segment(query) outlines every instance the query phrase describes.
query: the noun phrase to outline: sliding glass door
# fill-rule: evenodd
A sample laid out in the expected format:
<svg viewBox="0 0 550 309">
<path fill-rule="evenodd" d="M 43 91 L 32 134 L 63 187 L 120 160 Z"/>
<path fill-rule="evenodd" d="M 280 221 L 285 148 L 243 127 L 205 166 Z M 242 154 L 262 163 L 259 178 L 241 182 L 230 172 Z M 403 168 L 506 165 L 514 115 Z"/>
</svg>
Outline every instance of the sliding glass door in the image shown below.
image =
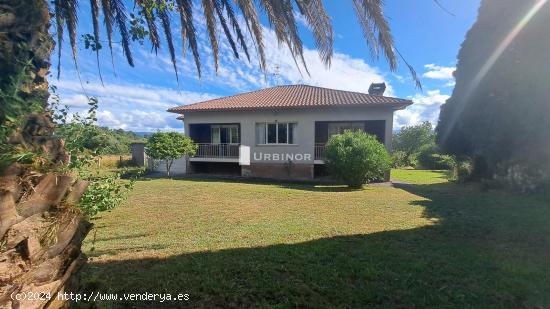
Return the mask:
<svg viewBox="0 0 550 309">
<path fill-rule="evenodd" d="M 239 144 L 239 138 L 238 125 L 211 125 L 211 144 Z"/>
</svg>

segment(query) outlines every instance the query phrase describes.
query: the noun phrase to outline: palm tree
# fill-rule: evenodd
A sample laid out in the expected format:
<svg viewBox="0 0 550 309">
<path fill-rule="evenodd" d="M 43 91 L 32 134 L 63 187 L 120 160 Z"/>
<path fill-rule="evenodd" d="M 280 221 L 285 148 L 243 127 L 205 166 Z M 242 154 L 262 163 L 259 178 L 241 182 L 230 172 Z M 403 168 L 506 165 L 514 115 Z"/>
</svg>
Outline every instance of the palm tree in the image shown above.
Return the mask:
<svg viewBox="0 0 550 309">
<path fill-rule="evenodd" d="M 66 31 L 76 66 L 77 44 L 78 5 L 83 1 L 73 0 L 3 0 L 0 4 L 0 212 L 0 256 L 2 275 L 0 282 L 5 283 L 0 289 L 0 307 L 10 302 L 9 294 L 16 291 L 36 290 L 38 286 L 49 286 L 47 292 L 54 292 L 60 288 L 79 264 L 80 245 L 90 227 L 80 212 L 73 207 L 86 187 L 86 181 L 75 181 L 73 175 L 54 173 L 69 161 L 62 142 L 52 135 L 54 125 L 47 110 L 48 90 L 47 76 L 53 47 L 57 42 L 60 61 L 62 42 Z M 296 62 L 306 66 L 303 53 L 303 44 L 297 28 L 296 14 L 303 16 L 312 30 L 316 47 L 324 64 L 329 66 L 333 52 L 333 32 L 330 18 L 320 0 L 133 0 L 134 8 L 148 29 L 144 33 L 155 51 L 161 48 L 161 31 L 164 36 L 177 79 L 176 57 L 171 23 L 173 17 L 179 17 L 180 31 L 185 50 L 191 51 L 199 77 L 202 65 L 193 14 L 200 11 L 206 23 L 208 37 L 217 70 L 220 37 L 227 40 L 236 58 L 243 55 L 250 61 L 251 45 L 245 40 L 244 31 L 248 31 L 259 60 L 259 65 L 265 72 L 266 62 L 259 10 L 265 14 L 280 43 L 287 46 Z M 133 25 L 129 26 L 127 0 L 87 0 L 90 4 L 93 29 L 90 45 L 95 49 L 99 64 L 100 33 L 105 33 L 112 58 L 113 38 L 116 31 L 119 35 L 124 54 L 130 67 L 134 65 L 131 33 Z M 396 70 L 399 53 L 395 48 L 389 25 L 384 15 L 382 0 L 351 0 L 359 23 L 371 54 L 376 57 L 383 54 L 392 70 Z M 21 158 L 38 153 L 40 160 L 31 164 L 20 164 Z M 54 23 L 56 43 L 50 33 L 50 22 Z M 414 70 L 406 63 L 418 84 Z M 217 33 L 221 25 L 222 36 Z"/>
<path fill-rule="evenodd" d="M 215 68 L 218 68 L 219 43 L 218 38 L 218 24 L 236 57 L 240 57 L 239 46 L 250 62 L 249 46 L 245 39 L 237 14 L 242 15 L 243 25 L 250 34 L 258 55 L 260 68 L 265 69 L 266 63 L 262 31 L 258 11 L 258 7 L 264 12 L 275 32 L 279 43 L 284 44 L 288 47 L 296 62 L 300 61 L 308 69 L 303 56 L 303 44 L 299 34 L 296 19 L 296 14 L 303 16 L 311 28 L 317 49 L 324 64 L 329 66 L 333 52 L 333 32 L 330 18 L 325 10 L 321 0 L 263 0 L 259 1 L 249 0 L 200 0 L 202 18 L 206 21 L 208 36 L 213 53 Z M 147 26 L 147 35 L 155 52 L 161 47 L 159 32 L 163 32 L 177 78 L 176 58 L 171 25 L 171 21 L 175 14 L 180 17 L 180 33 L 184 45 L 183 50 L 189 49 L 192 53 L 199 77 L 201 73 L 201 59 L 198 51 L 197 34 L 193 18 L 194 8 L 199 3 L 192 0 L 134 0 L 134 9 Z M 388 22 L 383 13 L 383 0 L 353 0 L 351 1 L 371 54 L 376 57 L 383 53 L 392 71 L 396 69 L 398 52 L 395 48 Z M 124 0 L 90 0 L 94 45 L 100 47 L 100 20 L 102 16 L 109 48 L 112 56 L 112 41 L 113 33 L 116 29 L 120 36 L 124 54 L 130 66 L 134 65 L 127 19 L 127 11 Z M 58 45 L 62 43 L 64 31 L 68 32 L 74 60 L 77 56 L 76 52 L 77 36 L 76 29 L 78 0 L 54 0 L 51 5 L 54 12 Z M 420 86 L 413 69 L 409 66 L 417 85 Z M 61 48 L 58 48 L 59 60 L 61 56 Z M 99 48 L 94 49 L 99 57 Z"/>
</svg>

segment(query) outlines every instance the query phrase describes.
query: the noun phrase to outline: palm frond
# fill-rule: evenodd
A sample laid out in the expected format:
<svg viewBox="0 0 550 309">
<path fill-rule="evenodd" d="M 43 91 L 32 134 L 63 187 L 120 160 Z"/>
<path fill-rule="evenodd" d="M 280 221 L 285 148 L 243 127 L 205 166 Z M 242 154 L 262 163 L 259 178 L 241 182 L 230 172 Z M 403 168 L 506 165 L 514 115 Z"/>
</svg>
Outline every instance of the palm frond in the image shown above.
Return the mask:
<svg viewBox="0 0 550 309">
<path fill-rule="evenodd" d="M 289 0 L 283 1 L 274 1 L 281 5 L 281 10 L 285 19 L 288 33 L 287 45 L 294 50 L 293 54 L 300 57 L 301 62 L 305 69 L 307 74 L 310 75 L 304 56 L 303 51 L 303 46 L 302 41 L 298 32 L 297 24 L 295 19 L 294 12 L 291 1 Z"/>
<path fill-rule="evenodd" d="M 237 36 L 237 40 L 239 43 L 246 56 L 248 61 L 250 61 L 250 56 L 248 50 L 248 48 L 241 29 L 238 21 L 234 11 L 231 5 L 228 0 L 221 0 L 222 2 L 222 7 L 226 10 L 228 18 L 233 28 L 233 29 Z"/>
<path fill-rule="evenodd" d="M 273 25 L 277 39 L 279 43 L 286 43 L 290 51 L 297 68 L 299 69 L 298 62 L 296 57 L 299 56 L 303 65 L 308 73 L 309 74 L 303 55 L 303 49 L 302 42 L 298 34 L 296 23 L 293 13 L 292 6 L 289 0 L 262 0 L 260 3 L 264 9 L 271 25 Z"/>
<path fill-rule="evenodd" d="M 129 65 L 133 67 L 134 65 L 133 59 L 130 47 L 130 38 L 128 30 L 126 26 L 127 20 L 126 10 L 124 6 L 123 0 L 111 0 L 111 10 L 114 15 L 114 19 L 117 25 L 119 32 L 121 36 L 121 41 L 123 49 L 123 52 L 127 59 Z"/>
<path fill-rule="evenodd" d="M 54 9 L 57 37 L 58 64 L 57 65 L 57 79 L 61 78 L 60 77 L 61 67 L 61 58 L 63 38 L 64 28 L 64 16 L 63 7 L 60 0 L 55 0 L 53 4 L 54 4 Z"/>
<path fill-rule="evenodd" d="M 94 40 L 96 52 L 96 58 L 99 76 L 102 84 L 103 86 L 103 81 L 100 67 L 99 58 L 99 49 L 98 47 L 100 43 L 99 42 L 99 30 L 100 32 L 99 25 L 99 0 L 90 0 L 93 29 L 94 35 Z"/>
<path fill-rule="evenodd" d="M 211 0 L 223 30 L 233 52 L 235 57 L 239 59 L 239 54 L 232 36 L 222 11 L 221 2 L 218 0 Z"/>
<path fill-rule="evenodd" d="M 333 53 L 333 30 L 330 18 L 326 12 L 321 1 L 319 0 L 295 0 L 296 3 L 300 11 L 305 17 L 313 32 L 316 47 L 324 64 L 329 66 Z"/>
<path fill-rule="evenodd" d="M 373 21 L 369 18 L 362 18 L 359 16 L 368 16 L 368 13 L 365 11 L 364 6 L 361 5 L 360 0 L 353 0 L 353 6 L 364 36 L 365 40 L 367 41 L 367 45 L 369 49 L 370 54 L 372 57 L 377 59 L 379 55 L 378 43 L 376 39 L 375 31 Z"/>
<path fill-rule="evenodd" d="M 364 34 L 371 49 L 371 54 L 378 57 L 378 51 L 382 50 L 388 62 L 391 71 L 395 71 L 397 68 L 397 53 L 408 68 L 417 88 L 422 89 L 421 83 L 413 67 L 408 63 L 400 52 L 395 48 L 393 39 L 389 25 L 383 13 L 383 0 L 353 0 L 353 2 L 358 19 L 363 28 Z M 372 32 L 373 37 L 370 37 L 370 32 Z M 374 37 L 374 33 L 378 33 L 376 37 Z"/>
<path fill-rule="evenodd" d="M 256 7 L 253 0 L 235 0 L 242 14 L 257 51 L 258 56 L 259 60 L 259 65 L 263 72 L 266 67 L 266 62 L 263 39 L 262 28 L 261 24 L 259 20 L 257 12 Z"/>
<path fill-rule="evenodd" d="M 198 46 L 196 36 L 196 30 L 194 26 L 193 19 L 193 15 L 192 0 L 177 0 L 178 8 L 180 12 L 181 23 L 183 40 L 185 43 L 185 38 L 187 38 L 188 45 L 192 52 L 195 62 L 199 78 L 201 77 L 201 66 L 200 55 L 198 50 Z M 185 45 L 183 49 L 185 50 Z"/>
<path fill-rule="evenodd" d="M 420 89 L 422 92 L 422 85 L 418 76 L 412 65 L 409 64 L 404 57 L 396 47 L 395 50 L 396 52 L 408 68 L 412 78 L 415 83 L 416 88 Z"/>
<path fill-rule="evenodd" d="M 157 28 L 156 22 L 156 18 L 152 9 L 151 0 L 137 0 L 136 3 L 141 8 L 140 13 L 144 16 L 148 27 L 149 37 L 152 47 L 156 54 L 160 46 L 160 40 Z"/>
<path fill-rule="evenodd" d="M 76 65 L 77 55 L 77 25 L 78 21 L 77 10 L 77 0 L 62 0 L 62 4 L 65 22 L 66 24 L 69 36 L 69 40 L 71 47 L 72 51 L 73 59 Z"/>
<path fill-rule="evenodd" d="M 186 58 L 187 44 L 187 16 L 185 13 L 183 6 L 184 5 L 182 0 L 176 0 L 177 8 L 178 13 L 179 11 L 180 19 L 180 31 L 182 43 L 182 54 L 184 59 Z"/>
<path fill-rule="evenodd" d="M 214 61 L 216 73 L 217 72 L 219 63 L 218 55 L 219 51 L 219 48 L 217 40 L 217 33 L 216 22 L 214 12 L 214 8 L 213 3 L 209 0 L 202 0 L 202 4 L 204 15 L 206 19 L 207 30 L 209 35 Z"/>
<path fill-rule="evenodd" d="M 170 17 L 167 8 L 161 7 L 157 9 L 157 12 L 161 21 L 165 35 L 168 47 L 176 77 L 176 80 L 179 81 L 176 61 L 175 54 L 175 50 L 171 30 L 170 21 Z"/>
<path fill-rule="evenodd" d="M 111 58 L 111 61 L 114 69 L 114 60 L 112 44 L 112 38 L 114 19 L 114 13 L 112 10 L 111 0 L 101 0 L 102 2 L 102 6 L 105 26 Z"/>
<path fill-rule="evenodd" d="M 397 61 L 394 49 L 394 44 L 389 25 L 383 13 L 383 5 L 382 0 L 353 0 L 353 2 L 358 20 L 362 27 L 365 38 L 372 53 L 376 58 L 381 50 L 384 54 L 388 62 L 391 70 L 394 71 L 397 67 Z"/>
</svg>

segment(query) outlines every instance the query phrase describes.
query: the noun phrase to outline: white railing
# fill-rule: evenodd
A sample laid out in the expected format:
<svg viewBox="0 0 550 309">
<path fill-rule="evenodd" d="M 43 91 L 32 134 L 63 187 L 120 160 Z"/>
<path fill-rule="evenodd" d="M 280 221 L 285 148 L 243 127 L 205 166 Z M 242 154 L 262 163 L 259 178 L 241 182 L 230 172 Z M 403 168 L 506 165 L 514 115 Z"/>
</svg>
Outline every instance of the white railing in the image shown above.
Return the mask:
<svg viewBox="0 0 550 309">
<path fill-rule="evenodd" d="M 324 160 L 325 158 L 325 153 L 326 145 L 324 144 L 315 144 L 314 149 L 314 159 L 317 160 Z"/>
<path fill-rule="evenodd" d="M 197 152 L 194 157 L 201 158 L 239 158 L 239 144 L 208 144 L 203 143 L 197 144 L 198 148 Z"/>
</svg>

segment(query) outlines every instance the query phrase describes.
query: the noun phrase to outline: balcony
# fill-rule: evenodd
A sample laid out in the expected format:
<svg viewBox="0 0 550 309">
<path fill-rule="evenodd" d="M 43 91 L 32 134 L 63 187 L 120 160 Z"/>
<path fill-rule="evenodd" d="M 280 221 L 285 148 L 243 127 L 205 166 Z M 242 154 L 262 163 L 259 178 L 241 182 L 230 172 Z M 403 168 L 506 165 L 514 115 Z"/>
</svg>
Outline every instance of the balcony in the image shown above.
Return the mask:
<svg viewBox="0 0 550 309">
<path fill-rule="evenodd" d="M 314 160 L 318 162 L 315 163 L 325 163 L 323 162 L 325 159 L 325 154 L 326 144 L 315 144 L 314 149 Z"/>
<path fill-rule="evenodd" d="M 190 161 L 217 162 L 238 162 L 239 158 L 239 144 L 226 144 L 198 143 L 198 148 L 196 154 L 190 158 Z"/>
</svg>

